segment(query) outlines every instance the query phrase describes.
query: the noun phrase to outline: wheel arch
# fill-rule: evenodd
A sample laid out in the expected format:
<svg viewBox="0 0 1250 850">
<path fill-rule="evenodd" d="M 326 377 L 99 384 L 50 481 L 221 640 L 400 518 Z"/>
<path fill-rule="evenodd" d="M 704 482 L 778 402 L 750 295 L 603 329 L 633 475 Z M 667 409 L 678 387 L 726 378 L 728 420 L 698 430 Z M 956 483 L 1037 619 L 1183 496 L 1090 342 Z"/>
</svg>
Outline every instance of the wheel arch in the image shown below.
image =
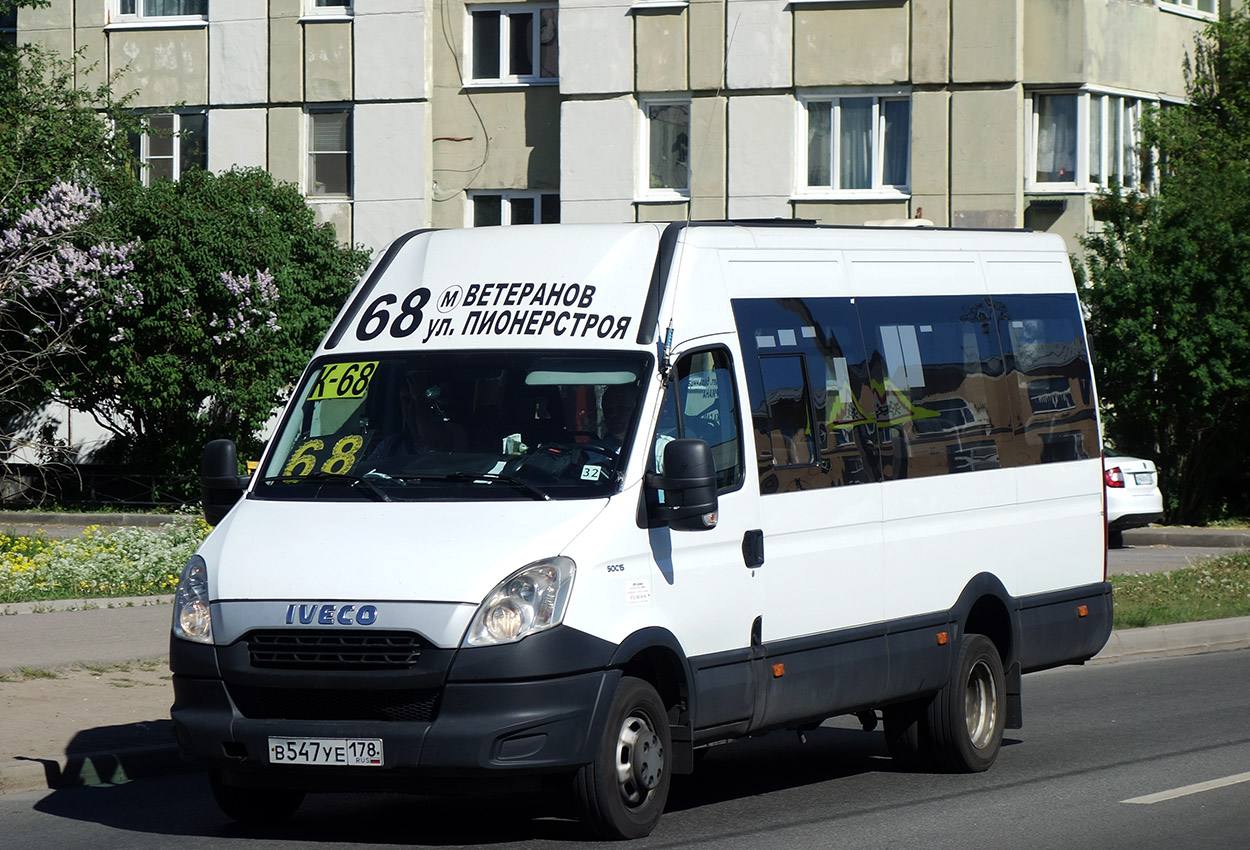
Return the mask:
<svg viewBox="0 0 1250 850">
<path fill-rule="evenodd" d="M 674 726 L 688 726 L 695 709 L 692 671 L 681 644 L 670 631 L 657 627 L 650 627 L 633 633 L 620 643 L 609 662 L 609 668 L 619 669 L 626 675 L 646 681 L 654 687 L 670 713 L 670 724 Z"/>
<path fill-rule="evenodd" d="M 961 634 L 983 634 L 995 644 L 1004 668 L 1010 668 L 1018 661 L 1020 646 L 1020 629 L 1019 606 L 997 577 L 989 573 L 981 573 L 974 577 L 965 587 L 952 611 L 953 615 L 961 630 Z"/>
</svg>

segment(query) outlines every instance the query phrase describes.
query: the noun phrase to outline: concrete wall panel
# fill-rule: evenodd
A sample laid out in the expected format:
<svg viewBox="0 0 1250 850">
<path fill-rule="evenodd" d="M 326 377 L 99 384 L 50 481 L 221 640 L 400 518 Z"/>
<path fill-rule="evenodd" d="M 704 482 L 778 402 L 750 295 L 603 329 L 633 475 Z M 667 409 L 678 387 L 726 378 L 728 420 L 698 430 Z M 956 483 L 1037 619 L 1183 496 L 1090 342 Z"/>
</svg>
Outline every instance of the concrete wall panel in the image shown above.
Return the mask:
<svg viewBox="0 0 1250 850">
<path fill-rule="evenodd" d="M 358 104 L 354 111 L 355 167 L 353 196 L 356 201 L 415 201 L 424 199 L 427 175 L 426 162 L 428 131 L 428 104 L 405 102 L 380 104 Z"/>
<path fill-rule="evenodd" d="M 787 0 L 728 0 L 728 40 L 727 85 L 731 89 L 786 87 L 792 85 L 792 25 L 787 9 Z"/>
<path fill-rule="evenodd" d="M 1013 82 L 1022 79 L 1023 0 L 952 0 L 951 25 L 951 69 L 953 81 L 958 83 L 977 82 Z"/>
<path fill-rule="evenodd" d="M 726 180 L 726 117 L 727 99 L 723 97 L 697 97 L 691 101 L 691 216 L 703 219 L 719 219 L 727 216 Z"/>
<path fill-rule="evenodd" d="M 352 223 L 352 204 L 348 202 L 319 202 L 311 204 L 317 223 L 329 223 L 334 227 L 339 242 L 346 244 L 355 244 Z"/>
<path fill-rule="evenodd" d="M 353 80 L 351 23 L 321 22 L 304 24 L 304 46 L 305 100 L 312 102 L 344 101 L 353 99 Z"/>
<path fill-rule="evenodd" d="M 354 202 L 352 237 L 355 243 L 363 244 L 376 252 L 382 250 L 397 237 L 414 229 L 430 225 L 427 199 L 419 198 L 410 200 L 367 201 L 358 200 Z"/>
<path fill-rule="evenodd" d="M 728 180 L 730 196 L 728 213 L 732 217 L 789 217 L 789 200 L 794 190 L 795 102 L 790 96 L 751 96 L 742 96 L 731 99 L 729 105 L 729 157 Z"/>
<path fill-rule="evenodd" d="M 638 132 L 638 108 L 632 97 L 597 101 L 566 101 L 561 108 L 561 221 L 574 222 L 625 222 L 635 220 L 633 205 L 636 166 L 635 145 Z"/>
<path fill-rule="evenodd" d="M 270 102 L 297 102 L 304 99 L 303 76 L 303 28 L 298 19 L 298 11 L 290 15 L 279 15 L 272 6 L 269 26 L 269 62 L 268 95 Z"/>
<path fill-rule="evenodd" d="M 946 84 L 950 78 L 950 11 L 949 0 L 910 0 L 911 18 L 911 79 L 914 84 Z"/>
<path fill-rule="evenodd" d="M 208 170 L 216 172 L 225 171 L 235 166 L 264 168 L 266 164 L 267 132 L 267 111 L 262 108 L 248 109 L 225 109 L 211 110 L 208 119 Z"/>
<path fill-rule="evenodd" d="M 305 190 L 303 181 L 306 167 L 305 130 L 306 119 L 302 109 L 295 107 L 270 108 L 268 118 L 268 156 L 267 169 L 276 179 L 295 183 Z"/>
<path fill-rule="evenodd" d="M 951 97 L 951 225 L 958 227 L 1019 227 L 1022 221 L 1023 151 L 1023 93 L 1020 85 L 995 90 L 954 92 Z"/>
<path fill-rule="evenodd" d="M 198 106 L 208 102 L 208 27 L 186 29 L 122 29 L 109 32 L 110 72 L 122 72 L 114 88 L 118 93 L 136 89 L 138 94 L 131 105 L 137 107 L 163 107 L 181 103 Z"/>
<path fill-rule="evenodd" d="M 667 9 L 650 12 L 638 12 L 634 14 L 636 53 L 636 90 L 650 92 L 684 91 L 688 89 L 686 14 Z"/>
<path fill-rule="evenodd" d="M 906 5 L 865 7 L 794 7 L 794 81 L 796 86 L 890 84 L 907 81 L 909 72 L 908 42 L 909 38 L 909 17 Z"/>
<path fill-rule="evenodd" d="M 426 18 L 423 10 L 377 15 L 370 9 L 357 12 L 353 25 L 355 65 L 355 95 L 359 100 L 428 98 L 430 94 L 430 73 L 426 40 Z"/>
<path fill-rule="evenodd" d="M 213 104 L 259 104 L 267 101 L 268 39 L 268 25 L 264 16 L 251 19 L 227 20 L 210 24 L 209 35 L 209 102 Z"/>
<path fill-rule="evenodd" d="M 689 27 L 689 65 L 690 87 L 696 90 L 716 90 L 724 87 L 725 10 L 721 0 L 691 0 L 686 15 Z"/>
<path fill-rule="evenodd" d="M 629 4 L 603 4 L 590 0 L 573 0 L 560 5 L 560 91 L 567 94 L 620 93 L 632 91 L 634 75 L 633 68 L 633 24 Z"/>
</svg>

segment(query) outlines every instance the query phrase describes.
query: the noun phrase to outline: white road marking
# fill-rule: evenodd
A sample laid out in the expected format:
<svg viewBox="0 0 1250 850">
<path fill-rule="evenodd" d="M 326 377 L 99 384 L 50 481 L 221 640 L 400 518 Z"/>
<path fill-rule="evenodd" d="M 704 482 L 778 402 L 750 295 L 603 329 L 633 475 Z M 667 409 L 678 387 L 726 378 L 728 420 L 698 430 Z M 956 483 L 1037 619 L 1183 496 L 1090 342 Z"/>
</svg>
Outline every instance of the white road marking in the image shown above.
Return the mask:
<svg viewBox="0 0 1250 850">
<path fill-rule="evenodd" d="M 1128 804 L 1153 804 L 1232 785 L 1250 781 L 1250 772 L 1248 772 L 1177 788 L 1148 795 L 1128 799 L 1120 802 Z"/>
</svg>

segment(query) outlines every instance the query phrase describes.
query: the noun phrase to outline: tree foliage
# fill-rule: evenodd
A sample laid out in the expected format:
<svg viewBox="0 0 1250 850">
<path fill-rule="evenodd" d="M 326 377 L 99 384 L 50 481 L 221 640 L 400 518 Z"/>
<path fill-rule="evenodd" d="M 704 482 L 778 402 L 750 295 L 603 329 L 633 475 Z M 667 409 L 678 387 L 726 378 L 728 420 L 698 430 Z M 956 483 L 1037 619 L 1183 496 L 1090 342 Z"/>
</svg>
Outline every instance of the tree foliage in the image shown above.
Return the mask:
<svg viewBox="0 0 1250 850">
<path fill-rule="evenodd" d="M 332 227 L 318 224 L 297 186 L 277 183 L 262 169 L 244 169 L 219 174 L 192 170 L 176 182 L 155 180 L 149 189 L 135 183 L 117 197 L 104 218 L 110 230 L 138 240 L 131 279 L 142 293 L 142 301 L 111 316 L 98 312 L 89 319 L 89 338 L 83 343 L 85 367 L 55 389 L 65 401 L 92 412 L 117 434 L 113 453 L 150 469 L 182 474 L 195 473 L 205 441 L 223 437 L 234 439 L 246 454 L 259 452 L 259 431 L 286 397 L 314 347 L 366 265 L 368 253 L 339 245 Z"/>
<path fill-rule="evenodd" d="M 1243 9 L 1205 29 L 1186 68 L 1188 105 L 1151 112 L 1142 121 L 1143 150 L 1154 150 L 1160 168 L 1159 191 L 1151 197 L 1112 188 L 1096 202 L 1104 229 L 1083 241 L 1089 288 L 1085 294 L 1091 313 L 1089 327 L 1101 370 L 1100 392 L 1107 407 L 1104 419 L 1108 441 L 1121 452 L 1156 458 L 1170 520 L 1197 524 L 1250 506 L 1244 491 L 1250 451 L 1244 435 L 1250 427 L 1250 11 Z"/>
</svg>

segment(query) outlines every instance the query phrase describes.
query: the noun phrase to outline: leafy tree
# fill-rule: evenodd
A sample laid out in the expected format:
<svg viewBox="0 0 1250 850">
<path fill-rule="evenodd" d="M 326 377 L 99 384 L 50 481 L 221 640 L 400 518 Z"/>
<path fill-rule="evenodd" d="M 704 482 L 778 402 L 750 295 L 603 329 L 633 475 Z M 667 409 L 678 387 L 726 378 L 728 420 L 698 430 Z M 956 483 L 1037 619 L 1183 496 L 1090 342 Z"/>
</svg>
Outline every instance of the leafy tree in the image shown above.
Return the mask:
<svg viewBox="0 0 1250 850">
<path fill-rule="evenodd" d="M 139 296 L 126 282 L 130 239 L 111 239 L 101 226 L 101 213 L 106 205 L 100 190 L 134 181 L 123 136 L 113 132 L 114 120 L 124 128 L 129 122 L 123 103 L 115 100 L 107 83 L 90 90 L 76 88 L 72 64 L 36 46 L 0 43 L 0 438 L 5 437 L 3 425 L 17 422 L 47 399 L 45 387 L 76 366 L 83 321 L 95 311 L 106 317 L 119 306 L 132 305 Z M 10 11 L 16 6 L 9 0 L 0 0 L 0 11 Z M 40 5 L 34 0 L 15 5 Z"/>
<path fill-rule="evenodd" d="M 1205 29 L 1185 70 L 1189 105 L 1148 113 L 1143 120 L 1143 150 L 1155 150 L 1160 168 L 1159 190 L 1154 197 L 1122 192 L 1114 186 L 1096 202 L 1105 229 L 1083 241 L 1090 288 L 1084 293 L 1091 312 L 1089 327 L 1101 370 L 1100 391 L 1106 404 L 1105 427 L 1109 442 L 1124 453 L 1156 457 L 1170 520 L 1196 524 L 1248 506 L 1244 485 L 1250 453 L 1245 435 L 1250 423 L 1250 12 L 1244 8 Z"/>
<path fill-rule="evenodd" d="M 134 183 L 105 214 L 108 227 L 140 242 L 129 256 L 135 267 L 130 279 L 141 292 L 142 300 L 111 318 L 99 313 L 88 319 L 91 339 L 83 345 L 86 368 L 68 377 L 57 390 L 61 399 L 92 413 L 118 436 L 111 444 L 117 459 L 143 463 L 145 468 L 171 473 L 193 474 L 207 439 L 233 438 L 247 455 L 260 450 L 259 431 L 288 394 L 313 349 L 368 262 L 368 252 L 339 246 L 332 228 L 318 224 L 297 186 L 277 183 L 262 169 L 243 169 L 219 175 L 193 170 L 176 183 L 157 179 L 148 189 Z"/>
</svg>

